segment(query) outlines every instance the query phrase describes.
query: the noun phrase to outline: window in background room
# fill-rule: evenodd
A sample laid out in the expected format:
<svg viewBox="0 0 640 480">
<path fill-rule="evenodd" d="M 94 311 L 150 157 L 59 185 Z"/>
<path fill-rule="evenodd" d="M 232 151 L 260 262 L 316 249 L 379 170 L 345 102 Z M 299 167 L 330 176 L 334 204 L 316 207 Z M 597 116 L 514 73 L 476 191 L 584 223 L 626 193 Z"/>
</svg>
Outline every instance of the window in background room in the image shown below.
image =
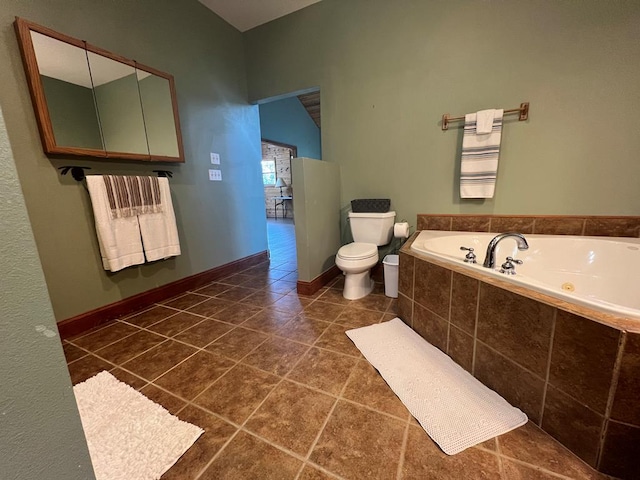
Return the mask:
<svg viewBox="0 0 640 480">
<path fill-rule="evenodd" d="M 275 185 L 276 181 L 276 171 L 275 160 L 262 160 L 261 162 L 262 168 L 263 185 Z"/>
</svg>

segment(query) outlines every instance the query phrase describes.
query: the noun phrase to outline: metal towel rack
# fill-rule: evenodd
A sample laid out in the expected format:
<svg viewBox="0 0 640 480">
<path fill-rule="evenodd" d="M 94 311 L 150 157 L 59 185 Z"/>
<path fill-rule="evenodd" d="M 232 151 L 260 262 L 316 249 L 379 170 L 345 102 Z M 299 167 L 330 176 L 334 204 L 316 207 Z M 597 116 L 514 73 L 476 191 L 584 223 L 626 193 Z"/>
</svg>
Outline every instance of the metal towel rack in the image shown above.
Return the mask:
<svg viewBox="0 0 640 480">
<path fill-rule="evenodd" d="M 523 121 L 528 119 L 529 107 L 529 102 L 525 102 L 520 104 L 519 108 L 504 110 L 504 115 L 519 113 L 519 121 Z M 448 130 L 449 124 L 450 122 L 459 121 L 464 121 L 465 116 L 452 117 L 447 113 L 442 116 L 442 131 Z"/>
<path fill-rule="evenodd" d="M 80 182 L 85 179 L 85 170 L 90 170 L 92 167 L 72 166 L 63 166 L 57 168 L 61 171 L 61 175 L 65 175 L 70 172 L 72 176 L 76 181 Z M 157 173 L 157 177 L 167 177 L 172 178 L 172 171 L 166 170 L 153 170 L 153 173 Z"/>
</svg>

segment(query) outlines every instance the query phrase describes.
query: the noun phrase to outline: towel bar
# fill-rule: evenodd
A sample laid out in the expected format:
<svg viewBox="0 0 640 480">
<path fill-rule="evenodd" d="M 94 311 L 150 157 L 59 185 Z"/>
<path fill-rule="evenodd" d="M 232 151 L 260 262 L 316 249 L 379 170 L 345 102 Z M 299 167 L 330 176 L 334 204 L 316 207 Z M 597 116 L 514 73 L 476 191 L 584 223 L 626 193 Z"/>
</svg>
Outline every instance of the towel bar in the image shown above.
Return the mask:
<svg viewBox="0 0 640 480">
<path fill-rule="evenodd" d="M 529 102 L 525 102 L 520 104 L 520 108 L 505 110 L 503 114 L 510 114 L 519 113 L 519 121 L 523 121 L 528 119 L 529 107 Z M 442 131 L 448 130 L 449 123 L 455 121 L 463 121 L 465 118 L 465 116 L 452 117 L 448 114 L 444 114 L 442 117 Z"/>
<path fill-rule="evenodd" d="M 61 175 L 65 175 L 69 172 L 71 172 L 72 177 L 79 182 L 83 181 L 85 178 L 85 170 L 91 169 L 91 167 L 71 166 L 65 166 L 57 168 L 61 171 Z M 153 170 L 153 172 L 157 174 L 158 177 L 167 177 L 172 178 L 172 171 L 166 170 Z"/>
</svg>

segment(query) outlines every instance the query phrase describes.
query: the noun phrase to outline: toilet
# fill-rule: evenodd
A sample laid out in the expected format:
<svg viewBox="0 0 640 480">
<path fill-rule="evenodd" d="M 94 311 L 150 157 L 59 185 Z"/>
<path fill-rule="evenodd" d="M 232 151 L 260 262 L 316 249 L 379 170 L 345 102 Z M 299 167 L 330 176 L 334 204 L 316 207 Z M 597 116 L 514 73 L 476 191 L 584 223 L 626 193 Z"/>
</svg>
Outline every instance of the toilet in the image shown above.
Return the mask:
<svg viewBox="0 0 640 480">
<path fill-rule="evenodd" d="M 378 246 L 386 245 L 390 243 L 392 237 L 395 217 L 395 212 L 391 211 L 383 213 L 359 213 L 349 212 L 348 217 L 354 242 L 341 247 L 337 253 L 335 261 L 336 266 L 344 273 L 345 277 L 343 295 L 345 299 L 354 300 L 367 296 L 372 290 L 375 284 L 370 276 L 370 270 L 379 261 Z"/>
</svg>

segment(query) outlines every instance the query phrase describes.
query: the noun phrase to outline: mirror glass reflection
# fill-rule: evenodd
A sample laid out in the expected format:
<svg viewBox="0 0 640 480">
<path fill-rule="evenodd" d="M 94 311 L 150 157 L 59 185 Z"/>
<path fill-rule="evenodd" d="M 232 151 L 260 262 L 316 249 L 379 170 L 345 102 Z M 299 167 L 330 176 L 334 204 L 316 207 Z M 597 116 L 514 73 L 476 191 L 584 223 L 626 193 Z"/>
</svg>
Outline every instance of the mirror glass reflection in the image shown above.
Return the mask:
<svg viewBox="0 0 640 480">
<path fill-rule="evenodd" d="M 185 162 L 180 129 L 174 80 L 171 75 L 113 53 L 21 18 L 16 18 L 15 25 L 43 147 L 46 153 L 104 158 L 120 158 L 130 160 L 168 162 Z"/>
<path fill-rule="evenodd" d="M 63 42 L 31 30 L 31 36 L 53 130 L 57 146 L 62 146 L 104 150 L 93 93 L 90 73 L 85 49 Z"/>
<path fill-rule="evenodd" d="M 102 135 L 104 140 L 105 150 L 112 152 L 122 152 L 138 154 L 149 154 L 145 131 L 145 127 L 139 93 L 135 68 L 107 57 L 88 51 L 87 54 Z"/>
<path fill-rule="evenodd" d="M 179 156 L 179 151 L 176 133 L 170 85 L 168 79 L 150 73 L 143 70 L 136 70 L 143 112 L 150 155 L 175 157 Z"/>
</svg>

